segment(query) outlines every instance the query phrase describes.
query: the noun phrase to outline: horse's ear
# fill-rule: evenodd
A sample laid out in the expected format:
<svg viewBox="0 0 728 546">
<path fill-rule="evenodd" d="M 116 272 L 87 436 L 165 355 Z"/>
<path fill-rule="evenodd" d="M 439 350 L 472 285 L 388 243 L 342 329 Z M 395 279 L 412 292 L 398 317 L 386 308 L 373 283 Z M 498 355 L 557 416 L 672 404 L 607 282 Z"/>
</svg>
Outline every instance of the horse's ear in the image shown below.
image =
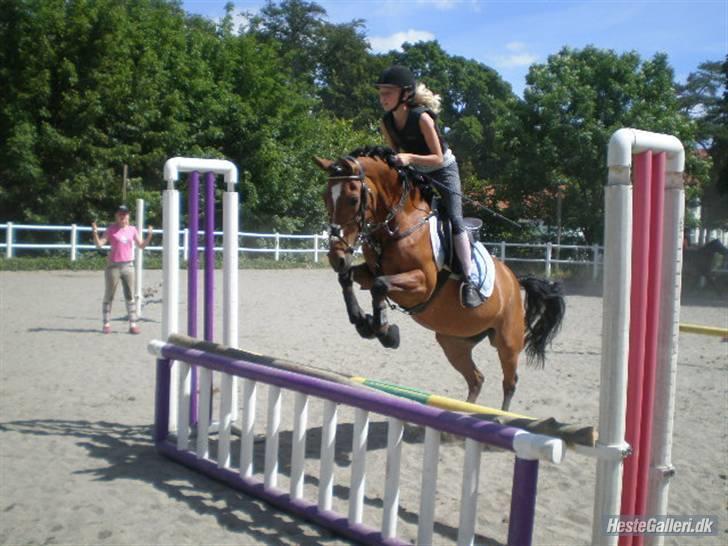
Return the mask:
<svg viewBox="0 0 728 546">
<path fill-rule="evenodd" d="M 315 156 L 313 158 L 314 163 L 320 168 L 325 171 L 328 171 L 331 166 L 334 162 L 331 160 L 326 159 Z"/>
</svg>

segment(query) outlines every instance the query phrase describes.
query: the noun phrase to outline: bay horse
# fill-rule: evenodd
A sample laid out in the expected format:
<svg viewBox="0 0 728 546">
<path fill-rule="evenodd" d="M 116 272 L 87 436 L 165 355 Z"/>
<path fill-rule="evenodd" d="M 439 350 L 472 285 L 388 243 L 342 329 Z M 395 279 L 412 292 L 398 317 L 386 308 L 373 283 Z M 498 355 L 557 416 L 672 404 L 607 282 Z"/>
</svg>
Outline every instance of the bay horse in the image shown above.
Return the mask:
<svg viewBox="0 0 728 546">
<path fill-rule="evenodd" d="M 722 291 L 718 281 L 716 271 L 714 268 L 715 255 L 717 254 L 728 258 L 728 248 L 718 239 L 714 239 L 702 246 L 696 247 L 688 247 L 686 245 L 683 249 L 683 258 L 684 272 L 686 277 L 693 277 L 695 286 L 700 287 L 701 277 L 705 278 L 707 283 L 711 286 L 718 296 L 722 298 Z"/>
<path fill-rule="evenodd" d="M 328 259 L 339 280 L 349 319 L 363 338 L 377 337 L 384 347 L 395 348 L 399 346 L 399 329 L 387 321 L 388 298 L 409 312 L 416 322 L 435 332 L 437 341 L 451 364 L 465 378 L 468 387 L 467 402 L 475 402 L 485 379 L 472 360 L 472 351 L 477 344 L 487 337 L 498 353 L 503 375 L 503 396 L 502 409 L 507 410 L 516 389 L 518 358 L 524 347 L 530 363 L 544 364 L 545 350 L 559 329 L 564 314 L 565 304 L 559 284 L 533 278 L 518 279 L 504 263 L 494 258 L 496 279 L 493 293 L 483 304 L 473 309 L 461 307 L 459 296 L 459 282 L 445 275 L 438 284 L 438 271 L 430 240 L 428 221 L 433 211 L 419 186 L 413 183 L 410 169 L 398 168 L 393 151 L 387 147 L 357 149 L 351 155 L 335 161 L 314 157 L 315 163 L 329 175 L 324 198 L 330 221 Z M 352 285 L 354 281 L 371 292 L 373 312 L 366 315 L 359 305 Z M 352 265 L 353 253 L 361 242 L 365 263 Z M 521 295 L 521 287 L 526 293 L 525 309 Z"/>
</svg>

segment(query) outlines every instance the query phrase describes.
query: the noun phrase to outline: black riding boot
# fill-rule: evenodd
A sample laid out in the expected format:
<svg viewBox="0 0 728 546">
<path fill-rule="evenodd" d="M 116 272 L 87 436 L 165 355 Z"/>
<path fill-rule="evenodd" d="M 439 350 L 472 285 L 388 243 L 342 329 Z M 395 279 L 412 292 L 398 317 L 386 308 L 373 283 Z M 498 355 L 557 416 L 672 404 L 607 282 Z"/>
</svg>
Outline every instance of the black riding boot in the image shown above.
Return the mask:
<svg viewBox="0 0 728 546">
<path fill-rule="evenodd" d="M 470 308 L 478 307 L 484 300 L 477 288 L 471 283 L 469 279 L 465 279 L 461 284 L 460 291 L 460 300 L 463 307 Z"/>
</svg>

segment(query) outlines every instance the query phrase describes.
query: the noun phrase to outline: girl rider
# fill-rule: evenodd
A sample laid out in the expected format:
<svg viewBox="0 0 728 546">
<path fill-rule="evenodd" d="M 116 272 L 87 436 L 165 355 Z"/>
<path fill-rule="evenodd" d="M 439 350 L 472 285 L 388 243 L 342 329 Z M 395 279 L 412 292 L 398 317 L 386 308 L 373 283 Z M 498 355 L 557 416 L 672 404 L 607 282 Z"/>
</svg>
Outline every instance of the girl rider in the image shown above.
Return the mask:
<svg viewBox="0 0 728 546">
<path fill-rule="evenodd" d="M 460 288 L 461 305 L 471 308 L 476 307 L 483 302 L 480 294 L 470 281 L 471 265 L 471 251 L 469 238 L 464 226 L 462 213 L 461 184 L 456 159 L 437 127 L 436 120 L 440 107 L 440 96 L 433 94 L 423 83 L 416 84 L 414 76 L 408 67 L 396 65 L 385 70 L 375 84 L 379 91 L 379 102 L 386 112 L 381 121 L 381 131 L 390 147 L 396 151 L 398 161 L 404 166 L 409 165 L 418 171 L 427 175 L 443 185 L 446 189 L 439 188 L 443 204 L 452 223 L 454 245 L 462 268 L 464 279 Z"/>
</svg>

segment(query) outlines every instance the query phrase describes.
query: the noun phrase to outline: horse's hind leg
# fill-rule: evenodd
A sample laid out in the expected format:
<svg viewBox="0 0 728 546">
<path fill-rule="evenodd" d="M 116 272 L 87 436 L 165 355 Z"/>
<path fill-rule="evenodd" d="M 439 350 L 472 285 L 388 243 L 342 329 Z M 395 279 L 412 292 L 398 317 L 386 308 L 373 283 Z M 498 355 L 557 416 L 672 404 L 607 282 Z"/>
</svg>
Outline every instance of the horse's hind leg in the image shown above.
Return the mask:
<svg viewBox="0 0 728 546">
<path fill-rule="evenodd" d="M 509 328 L 501 328 L 492 339 L 497 351 L 501 365 L 503 377 L 502 388 L 503 386 L 503 398 L 502 409 L 506 411 L 509 410 L 510 404 L 516 390 L 516 386 L 518 379 L 517 371 L 519 355 L 523 349 L 524 343 L 524 328 L 518 324 L 514 324 Z"/>
<path fill-rule="evenodd" d="M 474 403 L 479 396 L 484 380 L 482 373 L 478 370 L 472 358 L 472 351 L 477 342 L 465 338 L 461 338 L 443 335 L 438 333 L 435 337 L 443 350 L 448 360 L 454 368 L 462 374 L 466 381 L 468 386 L 468 393 L 467 402 Z"/>
</svg>

